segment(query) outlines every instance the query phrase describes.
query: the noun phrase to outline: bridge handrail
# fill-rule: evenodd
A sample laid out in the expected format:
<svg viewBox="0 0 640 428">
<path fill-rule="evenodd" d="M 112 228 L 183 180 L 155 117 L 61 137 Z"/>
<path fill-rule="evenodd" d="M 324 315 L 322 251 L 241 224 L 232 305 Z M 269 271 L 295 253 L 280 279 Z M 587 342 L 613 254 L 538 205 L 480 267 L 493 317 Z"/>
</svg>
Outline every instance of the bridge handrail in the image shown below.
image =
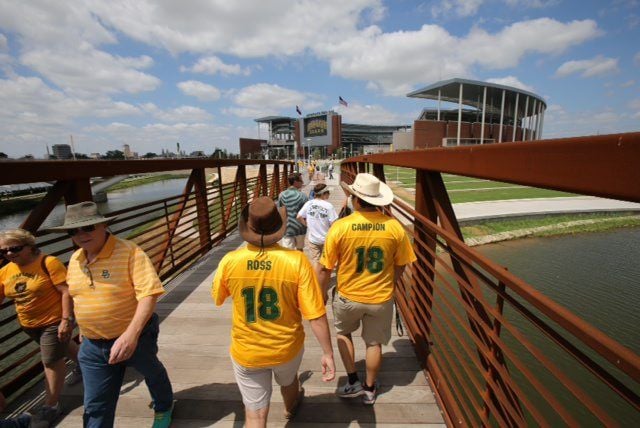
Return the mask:
<svg viewBox="0 0 640 428">
<path fill-rule="evenodd" d="M 125 161 L 49 161 L 38 162 L 37 168 L 30 162 L 2 162 L 3 173 L 0 181 L 22 182 L 53 181 L 53 186 L 39 204 L 30 213 L 20 226 L 33 232 L 37 238 L 38 245 L 45 253 L 54 255 L 67 262 L 74 249 L 68 237 L 40 228 L 44 221 L 61 199 L 68 204 L 91 199 L 90 181 L 92 177 L 119 174 L 163 171 L 192 170 L 182 193 L 103 214 L 117 217 L 109 226 L 113 233 L 138 243 L 150 256 L 162 280 L 166 282 L 195 262 L 236 228 L 241 206 L 249 202 L 255 197 L 265 195 L 275 198 L 288 185 L 286 178 L 294 163 L 287 161 L 197 159 L 193 160 Z M 39 360 L 39 349 L 22 331 L 17 322 L 12 302 L 4 302 L 0 307 L 0 326 L 4 327 L 0 340 L 1 349 L 0 388 L 7 397 L 18 393 L 41 375 L 42 366 Z M 205 168 L 216 168 L 219 179 L 214 183 L 206 183 Z M 236 171 L 233 180 L 223 180 L 222 167 L 234 167 Z M 253 176 L 248 176 L 246 167 L 258 167 Z"/>
<path fill-rule="evenodd" d="M 640 201 L 640 132 L 603 136 L 388 153 L 355 157 L 342 164 L 342 178 L 349 184 L 358 172 L 369 172 L 385 180 L 384 166 L 412 167 L 416 172 L 415 208 L 397 198 L 387 213 L 406 218 L 418 258 L 411 271 L 397 284 L 396 300 L 417 352 L 427 371 L 433 388 L 451 424 L 472 426 L 494 424 L 501 426 L 579 424 L 593 423 L 594 418 L 607 426 L 621 424 L 622 415 L 640 411 L 640 356 L 518 277 L 465 244 L 441 175 L 447 173 L 631 201 Z M 580 377 L 565 369 L 578 361 Z M 598 396 L 608 397 L 604 403 Z M 496 303 L 489 304 L 492 295 Z"/>
</svg>

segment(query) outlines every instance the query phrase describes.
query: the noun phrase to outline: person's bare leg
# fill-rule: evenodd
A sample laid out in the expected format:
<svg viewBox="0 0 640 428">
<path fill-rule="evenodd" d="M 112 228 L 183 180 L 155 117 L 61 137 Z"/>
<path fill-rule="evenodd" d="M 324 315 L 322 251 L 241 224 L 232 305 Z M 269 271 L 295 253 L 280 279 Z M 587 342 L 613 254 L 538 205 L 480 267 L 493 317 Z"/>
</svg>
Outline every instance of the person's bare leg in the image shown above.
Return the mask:
<svg viewBox="0 0 640 428">
<path fill-rule="evenodd" d="M 352 373 L 356 372 L 355 361 L 355 353 L 354 346 L 352 340 L 351 334 L 347 335 L 342 335 L 338 334 L 336 335 L 338 347 L 343 364 L 347 373 Z"/>
<path fill-rule="evenodd" d="M 44 365 L 44 369 L 46 382 L 45 383 L 46 393 L 45 404 L 49 406 L 53 406 L 57 404 L 63 387 L 66 369 L 64 358 L 62 358 L 53 363 Z"/>
<path fill-rule="evenodd" d="M 382 359 L 381 345 L 375 345 L 367 346 L 366 351 L 366 385 L 370 387 L 374 385 L 381 367 Z"/>
<path fill-rule="evenodd" d="M 250 410 L 245 407 L 246 421 L 246 428 L 265 428 L 268 415 L 269 411 L 269 406 L 256 410 Z"/>
<path fill-rule="evenodd" d="M 300 386 L 297 374 L 295 378 L 291 385 L 285 386 L 281 386 L 280 389 L 283 399 L 285 409 L 285 413 L 291 413 L 295 410 L 294 408 L 296 405 L 300 390 Z"/>
</svg>

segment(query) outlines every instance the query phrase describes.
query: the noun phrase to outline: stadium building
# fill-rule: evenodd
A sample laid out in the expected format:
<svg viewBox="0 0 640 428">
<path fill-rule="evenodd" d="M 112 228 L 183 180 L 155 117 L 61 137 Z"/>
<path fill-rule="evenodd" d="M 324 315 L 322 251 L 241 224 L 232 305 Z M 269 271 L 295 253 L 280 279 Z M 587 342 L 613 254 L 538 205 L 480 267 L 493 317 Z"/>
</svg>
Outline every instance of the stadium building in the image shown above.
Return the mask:
<svg viewBox="0 0 640 428">
<path fill-rule="evenodd" d="M 333 156 L 340 149 L 343 156 L 398 150 L 536 140 L 541 138 L 546 107 L 544 99 L 526 90 L 492 83 L 455 78 L 443 81 L 409 93 L 408 97 L 425 99 L 435 101 L 435 106 L 424 108 L 412 127 L 408 125 L 371 125 L 342 123 L 342 117 L 334 111 L 323 111 L 296 118 L 284 116 L 271 116 L 255 119 L 261 129 L 266 127 L 268 134 L 264 139 L 241 139 L 241 156 L 267 156 L 271 158 L 294 158 L 294 149 L 301 159 L 317 153 L 322 157 Z"/>
</svg>

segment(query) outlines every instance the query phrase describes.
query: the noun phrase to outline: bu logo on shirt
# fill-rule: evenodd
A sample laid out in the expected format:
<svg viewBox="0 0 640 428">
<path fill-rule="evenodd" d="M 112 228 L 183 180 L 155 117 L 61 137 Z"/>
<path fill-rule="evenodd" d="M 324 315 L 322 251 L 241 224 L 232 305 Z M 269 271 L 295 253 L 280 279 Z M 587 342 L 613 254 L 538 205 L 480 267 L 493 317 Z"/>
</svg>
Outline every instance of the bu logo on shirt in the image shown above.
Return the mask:
<svg viewBox="0 0 640 428">
<path fill-rule="evenodd" d="M 101 276 L 106 279 L 106 278 L 110 278 L 110 273 L 107 269 L 103 269 L 105 270 L 102 270 L 102 272 Z"/>
<path fill-rule="evenodd" d="M 25 291 L 27 287 L 27 283 L 25 282 L 17 282 L 15 286 L 15 292 L 17 293 L 21 293 Z"/>
</svg>

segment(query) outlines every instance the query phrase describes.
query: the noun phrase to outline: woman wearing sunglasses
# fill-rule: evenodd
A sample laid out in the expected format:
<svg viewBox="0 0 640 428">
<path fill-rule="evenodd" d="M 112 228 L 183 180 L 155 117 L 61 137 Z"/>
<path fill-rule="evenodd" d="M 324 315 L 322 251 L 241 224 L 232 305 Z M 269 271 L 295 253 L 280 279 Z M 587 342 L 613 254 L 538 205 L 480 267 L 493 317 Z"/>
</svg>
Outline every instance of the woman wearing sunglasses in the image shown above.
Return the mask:
<svg viewBox="0 0 640 428">
<path fill-rule="evenodd" d="M 35 237 L 27 231 L 18 229 L 0 232 L 0 255 L 9 262 L 0 269 L 0 303 L 6 298 L 14 300 L 19 323 L 24 331 L 39 344 L 45 373 L 46 397 L 44 404 L 33 417 L 51 424 L 61 413 L 59 398 L 66 374 L 65 355 L 77 362 L 77 345 L 70 340 L 73 329 L 73 305 L 66 282 L 66 270 L 63 264 L 55 257 L 43 254 L 37 247 Z M 80 380 L 77 370 L 67 382 L 69 384 Z"/>
</svg>

